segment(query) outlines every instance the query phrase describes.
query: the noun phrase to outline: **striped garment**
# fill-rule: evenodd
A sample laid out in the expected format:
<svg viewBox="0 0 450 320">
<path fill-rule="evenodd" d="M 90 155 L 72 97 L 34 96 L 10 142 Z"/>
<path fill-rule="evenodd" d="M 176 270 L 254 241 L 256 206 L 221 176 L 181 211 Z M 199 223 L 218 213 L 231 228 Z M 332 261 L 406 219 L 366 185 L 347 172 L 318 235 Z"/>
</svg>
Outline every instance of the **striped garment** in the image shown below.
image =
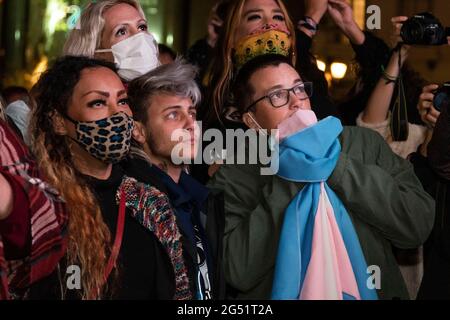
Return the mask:
<svg viewBox="0 0 450 320">
<path fill-rule="evenodd" d="M 31 250 L 26 258 L 18 261 L 6 261 L 4 253 L 4 246 L 0 233 L 0 276 L 2 280 L 0 284 L 0 299 L 7 299 L 11 297 L 20 298 L 30 285 L 44 278 L 52 273 L 65 253 L 67 243 L 67 223 L 68 218 L 64 203 L 55 191 L 42 181 L 35 162 L 22 142 L 11 130 L 4 121 L 0 120 L 0 173 L 7 177 L 10 181 L 15 181 L 25 192 L 28 197 L 31 222 Z"/>
<path fill-rule="evenodd" d="M 344 204 L 327 183 L 337 164 L 342 150 L 339 137 L 343 129 L 340 121 L 332 116 L 301 129 L 296 133 L 288 136 L 281 141 L 272 162 L 277 162 L 275 167 L 279 169 L 277 173 L 279 177 L 288 181 L 305 183 L 305 185 L 286 210 L 280 236 L 272 292 L 272 300 L 378 300 L 376 289 L 367 287 L 367 265 L 358 236 Z M 299 110 L 296 115 L 302 125 L 314 123 L 309 117 L 314 116 L 312 112 Z"/>
</svg>

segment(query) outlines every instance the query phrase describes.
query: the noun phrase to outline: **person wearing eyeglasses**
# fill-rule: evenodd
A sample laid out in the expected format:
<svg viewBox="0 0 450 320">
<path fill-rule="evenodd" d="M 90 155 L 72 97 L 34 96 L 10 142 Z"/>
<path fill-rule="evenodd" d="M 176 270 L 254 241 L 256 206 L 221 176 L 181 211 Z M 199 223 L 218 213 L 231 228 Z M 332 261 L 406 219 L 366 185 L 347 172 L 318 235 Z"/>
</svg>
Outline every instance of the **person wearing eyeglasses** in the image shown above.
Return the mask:
<svg viewBox="0 0 450 320">
<path fill-rule="evenodd" d="M 237 299 L 316 300 L 345 300 L 408 299 L 409 295 L 392 251 L 393 246 L 400 248 L 415 248 L 426 242 L 434 221 L 434 201 L 422 188 L 410 163 L 395 155 L 380 135 L 371 130 L 357 127 L 343 127 L 338 119 L 331 116 L 319 121 L 312 110 L 310 101 L 313 85 L 303 80 L 287 59 L 280 55 L 264 55 L 253 59 L 243 67 L 237 76 L 234 88 L 234 95 L 244 123 L 250 128 L 262 133 L 267 130 L 278 129 L 273 150 L 271 163 L 272 175 L 262 175 L 263 164 L 224 164 L 209 183 L 209 187 L 223 191 L 225 200 L 224 269 L 227 282 L 235 290 Z M 247 143 L 246 153 L 258 152 L 252 144 Z"/>
</svg>

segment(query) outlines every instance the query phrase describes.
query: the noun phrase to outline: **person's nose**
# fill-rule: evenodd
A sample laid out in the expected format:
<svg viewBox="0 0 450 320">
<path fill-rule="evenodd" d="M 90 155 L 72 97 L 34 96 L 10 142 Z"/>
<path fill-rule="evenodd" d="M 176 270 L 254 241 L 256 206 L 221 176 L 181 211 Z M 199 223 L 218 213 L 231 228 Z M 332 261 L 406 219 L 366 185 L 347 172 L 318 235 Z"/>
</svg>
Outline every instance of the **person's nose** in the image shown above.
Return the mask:
<svg viewBox="0 0 450 320">
<path fill-rule="evenodd" d="M 288 97 L 290 98 L 289 103 L 289 108 L 293 110 L 304 109 L 305 107 L 305 100 L 304 100 L 296 96 L 292 90 L 290 93 L 289 91 L 290 96 Z"/>
<path fill-rule="evenodd" d="M 191 132 L 191 131 L 193 132 L 195 128 L 195 122 L 196 120 L 189 114 L 185 116 L 185 120 L 184 129 L 185 129 Z"/>
<path fill-rule="evenodd" d="M 277 27 L 277 21 L 275 20 L 271 17 L 265 16 L 263 19 L 263 29 L 265 30 L 269 30 L 273 29 Z"/>
</svg>

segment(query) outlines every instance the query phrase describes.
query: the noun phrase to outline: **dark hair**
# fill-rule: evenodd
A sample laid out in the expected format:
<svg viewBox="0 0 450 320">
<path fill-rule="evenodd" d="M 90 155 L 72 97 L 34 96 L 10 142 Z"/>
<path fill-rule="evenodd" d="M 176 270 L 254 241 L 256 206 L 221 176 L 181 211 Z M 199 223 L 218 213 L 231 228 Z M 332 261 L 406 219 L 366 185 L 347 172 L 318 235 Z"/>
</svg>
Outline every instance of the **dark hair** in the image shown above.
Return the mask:
<svg viewBox="0 0 450 320">
<path fill-rule="evenodd" d="M 284 56 L 275 54 L 269 54 L 267 55 L 263 55 L 256 57 L 245 64 L 241 69 L 238 74 L 234 83 L 233 88 L 234 101 L 236 106 L 242 114 L 246 112 L 245 108 L 251 104 L 253 96 L 255 92 L 254 87 L 251 85 L 250 80 L 254 73 L 262 69 L 272 66 L 276 67 L 282 64 L 287 64 L 292 66 L 290 59 Z"/>
<path fill-rule="evenodd" d="M 2 96 L 4 97 L 6 104 L 7 105 L 13 102 L 11 100 L 13 96 L 18 95 L 20 96 L 20 100 L 22 100 L 27 104 L 31 103 L 30 102 L 30 98 L 28 90 L 26 88 L 18 86 L 12 86 L 5 88 L 2 92 Z"/>
<path fill-rule="evenodd" d="M 159 54 L 167 54 L 174 60 L 175 60 L 177 55 L 174 50 L 173 50 L 169 47 L 163 44 L 158 44 Z"/>
<path fill-rule="evenodd" d="M 65 116 L 75 87 L 80 80 L 82 71 L 86 69 L 95 69 L 104 67 L 116 72 L 115 66 L 109 62 L 80 57 L 67 56 L 57 60 L 50 69 L 44 73 L 32 91 L 37 103 L 30 120 L 33 153 L 38 161 L 43 164 L 42 169 L 43 173 L 51 184 L 57 189 L 65 200 L 69 211 L 69 238 L 66 256 L 68 264 L 79 263 L 83 269 L 82 278 L 82 289 L 79 293 L 83 299 L 93 299 L 102 298 L 107 292 L 109 283 L 105 286 L 104 279 L 104 269 L 111 250 L 110 246 L 111 238 L 110 232 L 103 219 L 100 207 L 90 187 L 75 166 L 70 146 L 72 142 L 68 137 L 58 134 L 55 129 L 53 115 L 55 111 Z M 113 276 L 117 275 L 116 268 Z"/>
<path fill-rule="evenodd" d="M 229 5 L 231 1 L 229 0 L 223 0 L 218 3 L 215 11 L 216 15 L 223 21 L 225 21 L 229 7 Z"/>
<path fill-rule="evenodd" d="M 49 114 L 56 110 L 63 115 L 65 115 L 75 87 L 80 80 L 82 71 L 86 69 L 92 69 L 104 67 L 116 72 L 117 70 L 114 64 L 103 60 L 99 60 L 78 56 L 66 56 L 56 60 L 49 70 L 43 73 L 38 82 L 33 89 L 35 96 L 38 109 L 37 113 L 44 113 Z M 45 120 L 45 116 L 40 119 L 46 121 L 50 121 L 50 119 Z M 48 124 L 41 124 L 47 126 Z"/>
</svg>

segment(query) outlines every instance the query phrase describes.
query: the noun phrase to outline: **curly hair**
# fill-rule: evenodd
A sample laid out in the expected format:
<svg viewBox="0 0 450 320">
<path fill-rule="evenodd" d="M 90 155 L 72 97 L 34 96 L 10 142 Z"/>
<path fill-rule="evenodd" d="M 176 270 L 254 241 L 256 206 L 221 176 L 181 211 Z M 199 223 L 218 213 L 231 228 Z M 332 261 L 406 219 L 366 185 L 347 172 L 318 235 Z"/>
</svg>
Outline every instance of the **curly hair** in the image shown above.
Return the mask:
<svg viewBox="0 0 450 320">
<path fill-rule="evenodd" d="M 66 136 L 58 135 L 55 131 L 53 120 L 55 112 L 65 116 L 75 87 L 79 81 L 83 70 L 104 67 L 115 71 L 115 66 L 105 61 L 100 61 L 82 57 L 74 57 L 68 56 L 57 60 L 53 66 L 43 74 L 33 90 L 36 104 L 30 120 L 32 143 L 32 150 L 38 161 L 47 165 L 42 166 L 43 173 L 51 184 L 57 188 L 66 202 L 69 213 L 69 240 L 67 256 L 67 264 L 79 264 L 82 269 L 82 299 L 99 299 L 106 291 L 104 274 L 110 252 L 110 231 L 103 220 L 100 208 L 91 190 L 82 177 L 81 173 L 76 169 L 71 149 L 72 141 Z"/>
</svg>

